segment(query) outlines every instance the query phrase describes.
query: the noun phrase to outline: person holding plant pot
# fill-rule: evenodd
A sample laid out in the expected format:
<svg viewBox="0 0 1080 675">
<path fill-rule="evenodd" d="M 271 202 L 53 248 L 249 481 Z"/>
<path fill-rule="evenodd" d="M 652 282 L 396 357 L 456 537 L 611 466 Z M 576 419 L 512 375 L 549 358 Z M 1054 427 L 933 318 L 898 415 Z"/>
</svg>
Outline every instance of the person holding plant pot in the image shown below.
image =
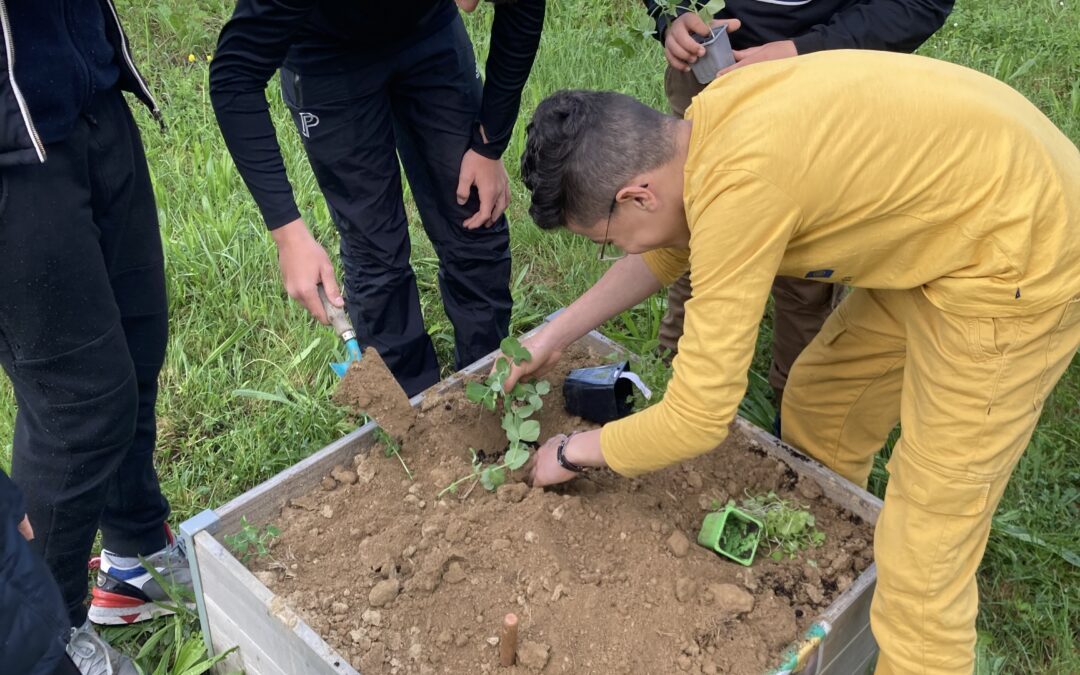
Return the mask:
<svg viewBox="0 0 1080 675">
<path fill-rule="evenodd" d="M 775 275 L 854 287 L 792 367 L 783 405 L 783 439 L 864 487 L 876 454 L 899 421 L 903 431 L 887 465 L 891 475 L 874 535 L 878 580 L 870 616 L 881 651 L 877 673 L 972 673 L 978 597 L 975 574 L 987 542 L 992 516 L 1051 391 L 1080 345 L 1080 151 L 1021 94 L 988 76 L 942 61 L 877 51 L 842 50 L 764 63 L 721 77 L 695 99 L 684 120 L 662 114 L 622 94 L 564 90 L 542 101 L 529 125 L 521 175 L 532 196 L 530 214 L 541 228 L 565 227 L 600 244 L 601 256 L 611 258 L 612 244 L 627 253 L 590 290 L 523 344 L 533 358 L 514 367 L 506 386 L 551 367 L 565 346 L 689 272 L 696 293 L 686 306 L 685 331 L 665 396 L 658 404 L 593 431 L 547 440 L 526 468 L 534 486 L 570 481 L 582 468 L 607 466 L 626 477 L 658 470 L 712 450 L 724 440 L 745 390 L 760 319 Z"/>
<path fill-rule="evenodd" d="M 736 64 L 720 71 L 717 76 L 764 61 L 835 49 L 863 49 L 912 52 L 940 28 L 953 8 L 954 0 L 816 0 L 812 2 L 765 2 L 761 0 L 729 0 L 711 21 L 713 27 L 726 25 Z M 772 362 L 768 376 L 779 412 L 790 366 L 819 330 L 839 300 L 843 285 L 821 285 L 807 280 L 778 275 L 772 288 L 773 312 Z M 692 8 L 707 3 L 643 1 L 657 25 L 654 35 L 663 46 L 668 65 L 663 83 L 672 114 L 682 118 L 694 97 L 705 87 L 690 69 L 706 52 L 699 40 L 710 35 L 710 28 Z M 691 296 L 690 277 L 682 276 L 668 288 L 668 307 L 659 330 L 659 347 L 675 354 L 683 331 L 684 306 Z"/>
<path fill-rule="evenodd" d="M 270 78 L 280 67 L 282 92 L 340 236 L 340 249 L 349 314 L 362 346 L 375 346 L 405 391 L 411 396 L 439 381 L 439 364 L 423 319 L 415 276 L 410 264 L 410 245 L 400 169 L 403 165 L 425 229 L 439 257 L 439 280 L 444 306 L 455 331 L 457 367 L 462 367 L 495 349 L 508 332 L 511 309 L 509 231 L 504 213 L 510 197 L 508 177 L 500 158 L 509 141 L 524 86 L 538 47 L 545 11 L 545 0 L 496 1 L 486 83 L 482 80 L 464 24 L 452 0 L 380 3 L 339 0 L 239 0 L 231 20 L 224 26 L 210 71 L 211 100 L 226 144 L 275 241 L 286 291 L 321 322 L 327 322 L 316 288 L 322 283 L 331 304 L 344 306 L 329 257 L 301 217 L 286 174 L 264 92 Z M 477 0 L 460 0 L 463 10 L 475 9 Z"/>
</svg>

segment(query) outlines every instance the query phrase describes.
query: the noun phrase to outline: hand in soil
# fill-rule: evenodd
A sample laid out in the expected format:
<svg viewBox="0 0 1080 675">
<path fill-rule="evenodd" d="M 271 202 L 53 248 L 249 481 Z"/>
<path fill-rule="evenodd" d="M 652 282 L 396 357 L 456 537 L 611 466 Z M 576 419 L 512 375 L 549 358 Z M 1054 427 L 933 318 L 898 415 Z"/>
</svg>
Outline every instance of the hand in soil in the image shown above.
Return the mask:
<svg viewBox="0 0 1080 675">
<path fill-rule="evenodd" d="M 566 482 L 580 474 L 562 468 L 557 459 L 557 448 L 566 436 L 561 434 L 548 439 L 540 449 L 535 452 L 529 463 L 525 466 L 526 480 L 532 487 L 541 487 Z M 600 429 L 577 434 L 567 444 L 564 449 L 564 457 L 574 464 L 584 467 L 601 467 L 606 465 L 600 447 Z"/>
</svg>

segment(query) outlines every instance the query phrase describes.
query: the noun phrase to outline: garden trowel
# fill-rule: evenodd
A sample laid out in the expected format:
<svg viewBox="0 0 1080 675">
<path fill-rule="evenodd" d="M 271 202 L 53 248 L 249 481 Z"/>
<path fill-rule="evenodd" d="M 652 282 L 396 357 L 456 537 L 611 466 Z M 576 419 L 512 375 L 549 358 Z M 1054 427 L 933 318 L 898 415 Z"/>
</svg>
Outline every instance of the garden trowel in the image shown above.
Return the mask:
<svg viewBox="0 0 1080 675">
<path fill-rule="evenodd" d="M 346 353 L 346 360 L 342 362 L 334 362 L 330 364 L 331 369 L 337 374 L 339 378 L 343 378 L 351 364 L 361 359 L 361 354 L 356 335 L 346 311 L 331 304 L 325 292 L 323 285 L 321 283 L 317 285 L 318 294 L 330 324 L 339 338 L 344 342 Z"/>
<path fill-rule="evenodd" d="M 320 283 L 317 288 L 322 305 L 335 332 L 344 342 L 346 350 L 346 361 L 330 363 L 331 368 L 342 380 L 333 397 L 334 401 L 376 421 L 382 429 L 398 440 L 403 438 L 416 420 L 416 412 L 406 395 L 375 349 L 369 346 L 362 355 L 351 321 L 345 311 L 332 305 Z"/>
</svg>

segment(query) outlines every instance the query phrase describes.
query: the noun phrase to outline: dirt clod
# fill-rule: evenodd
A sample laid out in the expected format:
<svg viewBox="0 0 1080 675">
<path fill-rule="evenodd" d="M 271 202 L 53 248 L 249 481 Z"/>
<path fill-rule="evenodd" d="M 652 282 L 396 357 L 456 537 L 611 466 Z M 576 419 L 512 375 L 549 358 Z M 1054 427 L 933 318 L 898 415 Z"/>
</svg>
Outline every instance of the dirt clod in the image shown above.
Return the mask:
<svg viewBox="0 0 1080 675">
<path fill-rule="evenodd" d="M 750 593 L 733 584 L 716 584 L 709 587 L 709 592 L 713 598 L 714 603 L 719 613 L 729 615 L 746 614 L 754 609 L 754 598 Z"/>
<path fill-rule="evenodd" d="M 681 577 L 676 580 L 675 587 L 675 596 L 678 601 L 684 603 L 688 601 L 693 597 L 697 590 L 697 583 L 691 579 L 686 577 Z"/>
<path fill-rule="evenodd" d="M 466 580 L 466 575 L 460 563 L 458 562 L 451 562 L 443 576 L 443 581 L 450 584 L 456 584 Z"/>
<path fill-rule="evenodd" d="M 338 482 L 343 484 L 350 485 L 356 484 L 358 481 L 358 476 L 356 472 L 343 466 L 336 466 L 331 472 L 331 477 Z"/>
<path fill-rule="evenodd" d="M 550 657 L 550 648 L 548 645 L 532 641 L 524 641 L 519 644 L 516 654 L 517 662 L 534 672 L 541 672 L 546 666 Z"/>
<path fill-rule="evenodd" d="M 400 584 L 399 580 L 395 578 L 382 580 L 374 586 L 369 594 L 369 604 L 373 607 L 381 607 L 393 601 L 397 596 L 400 590 Z"/>
<path fill-rule="evenodd" d="M 528 485 L 524 483 L 508 483 L 499 487 L 497 491 L 497 496 L 499 500 L 509 503 L 518 503 L 522 501 L 528 493 L 530 489 Z"/>
<path fill-rule="evenodd" d="M 686 556 L 689 550 L 690 542 L 684 534 L 680 530 L 676 530 L 671 533 L 667 540 L 667 545 L 672 554 L 677 558 L 682 558 Z"/>
</svg>

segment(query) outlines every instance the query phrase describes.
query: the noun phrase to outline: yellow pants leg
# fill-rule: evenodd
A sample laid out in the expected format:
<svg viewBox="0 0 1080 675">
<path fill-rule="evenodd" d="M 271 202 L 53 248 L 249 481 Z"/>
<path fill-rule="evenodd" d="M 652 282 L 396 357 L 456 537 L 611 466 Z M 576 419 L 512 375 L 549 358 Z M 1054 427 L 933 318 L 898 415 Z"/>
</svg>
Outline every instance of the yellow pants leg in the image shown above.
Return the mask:
<svg viewBox="0 0 1080 675">
<path fill-rule="evenodd" d="M 782 406 L 782 429 L 784 440 L 808 453 L 852 482 L 865 488 L 873 463 L 873 459 L 900 418 L 900 400 L 906 352 L 905 328 L 902 321 L 889 306 L 888 298 L 895 293 L 854 289 L 829 317 L 816 337 L 799 356 L 792 368 Z"/>
<path fill-rule="evenodd" d="M 881 649 L 877 673 L 969 674 L 974 668 L 975 621 L 978 605 L 975 574 L 984 551 L 992 517 L 1012 471 L 1028 443 L 1044 401 L 1080 345 L 1080 299 L 1034 316 L 1002 318 L 964 318 L 938 310 L 919 292 L 868 292 L 880 301 L 871 305 L 899 321 L 906 340 L 900 413 L 903 433 L 889 463 L 890 481 L 874 538 L 879 580 L 871 610 L 872 627 Z M 804 420 L 794 430 L 802 447 L 816 456 L 851 457 L 852 453 L 827 448 L 833 437 L 814 438 L 815 425 Z M 834 349 L 822 341 L 811 345 L 808 363 L 832 362 L 837 371 L 857 370 L 863 365 L 849 362 L 850 355 Z M 841 371 L 835 379 L 799 380 L 798 409 L 805 414 L 818 391 L 842 386 L 849 378 Z M 847 324 L 863 326 L 875 316 L 848 313 Z M 818 422 L 845 411 L 835 409 L 811 411 Z M 789 421 L 788 403 L 785 399 L 785 438 Z"/>
</svg>

